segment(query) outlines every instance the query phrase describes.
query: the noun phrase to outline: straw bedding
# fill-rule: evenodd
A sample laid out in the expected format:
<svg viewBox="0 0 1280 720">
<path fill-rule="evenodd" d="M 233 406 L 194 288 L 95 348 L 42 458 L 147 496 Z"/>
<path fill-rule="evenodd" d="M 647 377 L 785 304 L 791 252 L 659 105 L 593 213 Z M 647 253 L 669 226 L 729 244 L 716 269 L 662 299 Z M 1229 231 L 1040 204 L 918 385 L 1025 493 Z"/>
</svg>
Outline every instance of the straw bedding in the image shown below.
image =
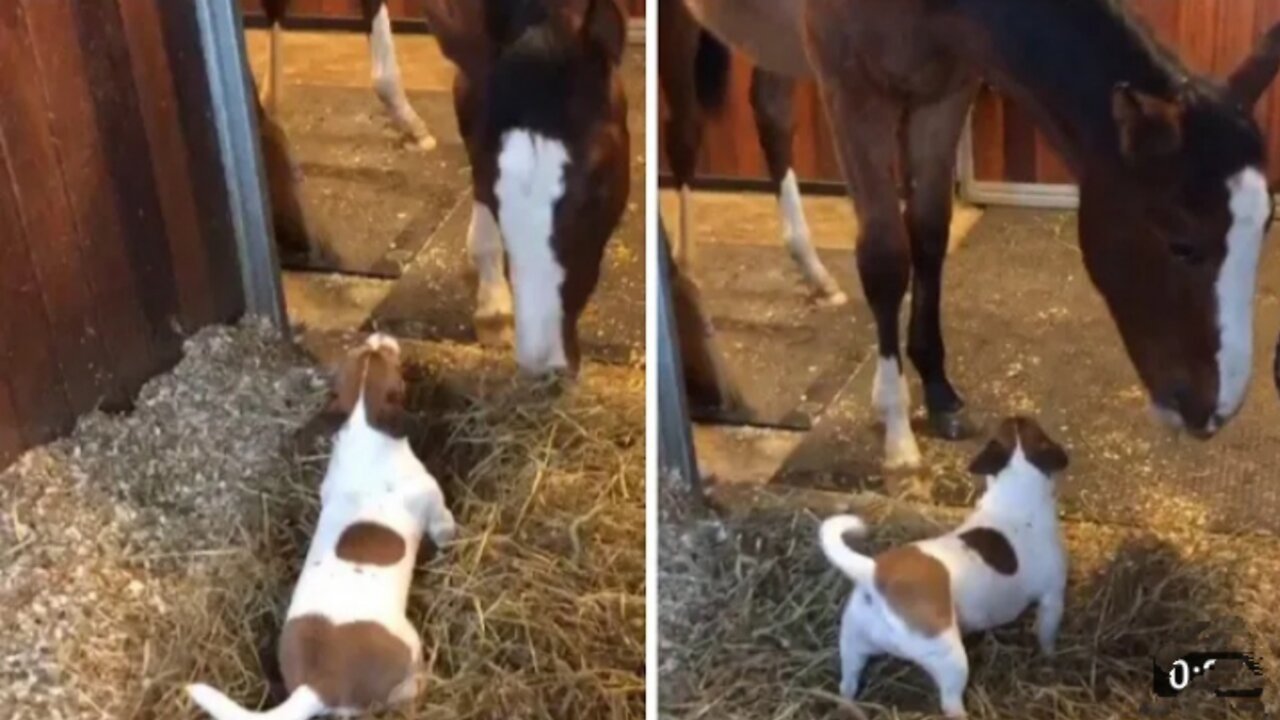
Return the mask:
<svg viewBox="0 0 1280 720">
<path fill-rule="evenodd" d="M 1280 577 L 1280 543 L 1274 539 L 1221 537 L 1197 531 L 1129 529 L 1072 523 L 1064 528 L 1072 565 L 1067 608 L 1055 658 L 1042 658 L 1036 650 L 1030 614 L 1015 626 L 966 639 L 972 670 L 966 701 L 970 718 L 1068 719 L 1197 718 L 1258 718 L 1280 710 L 1280 615 L 1275 605 Z M 720 517 L 691 512 L 688 494 L 676 482 L 662 488 L 660 543 L 660 692 L 663 717 L 685 720 L 697 718 L 920 718 L 938 713 L 937 694 L 926 674 L 907 662 L 881 659 L 869 665 L 858 705 L 838 698 L 837 620 L 852 583 L 830 568 L 816 546 L 817 517 L 850 508 L 874 521 L 868 552 L 934 534 L 961 519 L 960 513 L 847 497 L 795 498 L 767 493 L 719 493 Z M 1266 687 L 1263 702 L 1221 699 L 1192 688 L 1173 701 L 1152 694 L 1152 655 L 1166 667 L 1175 657 L 1192 650 L 1239 650 L 1256 652 L 1268 676 L 1263 680 L 1233 669 L 1212 677 L 1226 687 Z"/>
<path fill-rule="evenodd" d="M 279 673 L 273 661 L 275 636 L 318 510 L 316 493 L 327 459 L 327 433 L 310 422 L 326 398 L 323 378 L 308 358 L 249 320 L 237 328 L 209 328 L 191 339 L 179 367 L 148 384 L 129 416 L 86 416 L 72 436 L 28 453 L 0 477 L 0 701 L 6 718 L 196 718 L 180 688 L 190 680 L 208 681 L 248 705 L 273 705 Z M 576 388 L 528 387 L 511 381 L 511 368 L 464 348 L 411 346 L 420 454 L 441 482 L 462 528 L 459 543 L 436 558 L 424 555 L 414 586 L 410 614 L 422 630 L 433 679 L 420 702 L 388 717 L 453 718 L 637 718 L 643 715 L 644 572 L 643 371 L 633 368 L 588 368 Z"/>
</svg>

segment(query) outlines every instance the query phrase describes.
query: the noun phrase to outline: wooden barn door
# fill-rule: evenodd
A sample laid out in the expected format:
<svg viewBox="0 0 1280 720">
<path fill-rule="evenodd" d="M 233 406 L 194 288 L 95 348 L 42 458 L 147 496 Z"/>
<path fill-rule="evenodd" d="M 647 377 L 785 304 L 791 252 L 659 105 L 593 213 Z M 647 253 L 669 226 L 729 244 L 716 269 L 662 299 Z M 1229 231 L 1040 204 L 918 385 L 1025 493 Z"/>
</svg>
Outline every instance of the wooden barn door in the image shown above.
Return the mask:
<svg viewBox="0 0 1280 720">
<path fill-rule="evenodd" d="M 1074 206 L 1076 194 L 1071 175 L 1026 114 L 988 87 L 984 88 L 975 106 L 971 124 L 971 150 L 963 184 L 966 196 L 976 201 L 1025 205 Z M 1254 48 L 1256 40 L 1280 18 L 1280 0 L 1129 0 L 1130 7 L 1150 26 L 1160 41 L 1173 49 L 1192 70 L 1223 79 Z M 1280 95 L 1273 88 L 1258 103 L 1256 115 L 1267 136 L 1270 160 L 1269 175 L 1273 184 L 1280 180 Z"/>
<path fill-rule="evenodd" d="M 0 4 L 0 468 L 22 450 L 68 430 L 77 415 L 101 405 L 123 405 L 148 378 L 180 358 L 182 337 L 209 323 L 232 320 L 245 311 L 234 224 L 200 37 L 197 2 L 4 0 Z"/>
</svg>

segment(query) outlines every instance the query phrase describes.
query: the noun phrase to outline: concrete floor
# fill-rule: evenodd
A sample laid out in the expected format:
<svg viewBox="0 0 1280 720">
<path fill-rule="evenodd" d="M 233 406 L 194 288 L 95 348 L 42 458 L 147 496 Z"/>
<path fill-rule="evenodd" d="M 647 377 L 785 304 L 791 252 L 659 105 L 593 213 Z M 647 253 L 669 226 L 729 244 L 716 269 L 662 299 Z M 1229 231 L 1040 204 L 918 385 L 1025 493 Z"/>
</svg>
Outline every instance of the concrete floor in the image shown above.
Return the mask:
<svg viewBox="0 0 1280 720">
<path fill-rule="evenodd" d="M 284 88 L 280 98 L 280 115 L 307 181 L 306 201 L 328 230 L 338 262 L 284 273 L 285 298 L 292 321 L 308 330 L 333 331 L 378 327 L 413 339 L 475 341 L 470 322 L 475 298 L 464 241 L 470 210 L 470 175 L 454 117 L 451 92 L 454 69 L 442 56 L 434 39 L 424 35 L 397 35 L 397 52 L 406 92 L 440 144 L 429 153 L 405 147 L 387 121 L 369 85 L 369 50 L 363 34 L 328 32 L 287 32 L 284 36 Z M 633 144 L 632 195 L 626 215 L 607 252 L 605 274 L 580 329 L 587 358 L 635 364 L 643 358 L 644 310 L 644 107 L 642 46 L 632 45 L 624 67 Z M 251 68 L 261 88 L 268 61 L 268 32 L 246 31 Z"/>
<path fill-rule="evenodd" d="M 1065 516 L 1108 524 L 1198 527 L 1220 532 L 1280 534 L 1280 488 L 1272 474 L 1280 456 L 1280 405 L 1270 379 L 1271 354 L 1280 324 L 1280 263 L 1273 239 L 1265 253 L 1260 280 L 1254 384 L 1241 416 L 1209 443 L 1169 435 L 1146 416 L 1145 399 L 1101 299 L 1087 279 L 1075 242 L 1074 213 L 989 208 L 948 260 L 943 307 L 950 373 L 976 421 L 988 429 L 1008 413 L 1032 413 L 1070 450 L 1072 465 L 1059 491 Z M 799 276 L 778 243 L 759 243 L 759 236 L 776 237 L 772 198 L 760 195 L 723 195 L 697 204 L 694 227 L 702 245 L 695 274 L 730 354 L 729 363 L 749 397 L 768 418 L 806 407 L 813 423 L 786 428 L 698 425 L 694 434 L 704 472 L 721 484 L 837 491 L 863 490 L 945 506 L 970 505 L 976 488 L 964 469 L 983 439 L 952 443 L 919 435 L 926 468 L 914 473 L 887 473 L 879 467 L 881 435 L 869 406 L 874 328 L 856 277 L 851 246 L 839 244 L 853 235 L 846 203 L 840 199 L 806 199 L 810 221 L 828 267 L 852 299 L 844 309 L 817 308 L 806 302 Z M 673 199 L 664 192 L 664 216 L 674 223 Z M 806 395 L 818 384 L 828 388 L 820 403 Z M 918 417 L 919 379 L 910 371 Z"/>
</svg>

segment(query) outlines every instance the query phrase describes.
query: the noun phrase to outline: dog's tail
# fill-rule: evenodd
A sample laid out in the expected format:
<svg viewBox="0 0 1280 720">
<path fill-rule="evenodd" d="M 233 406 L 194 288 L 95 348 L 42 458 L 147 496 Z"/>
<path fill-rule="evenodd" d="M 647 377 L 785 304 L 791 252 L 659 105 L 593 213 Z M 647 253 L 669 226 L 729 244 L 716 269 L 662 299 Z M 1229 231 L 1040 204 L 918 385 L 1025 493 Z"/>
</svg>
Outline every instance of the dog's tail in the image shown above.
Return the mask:
<svg viewBox="0 0 1280 720">
<path fill-rule="evenodd" d="M 193 684 L 187 686 L 187 691 L 192 700 L 208 714 L 217 720 L 307 720 L 325 711 L 327 707 L 313 689 L 304 685 L 298 687 L 284 703 L 269 711 L 261 712 L 249 710 L 241 706 L 219 691 L 205 684 Z"/>
<path fill-rule="evenodd" d="M 861 537 L 866 535 L 867 527 L 863 520 L 854 515 L 838 515 L 826 519 L 821 525 L 819 533 L 821 546 L 825 555 L 834 566 L 856 582 L 867 583 L 872 581 L 875 571 L 875 560 L 853 550 L 846 541 L 846 536 L 851 535 Z"/>
</svg>

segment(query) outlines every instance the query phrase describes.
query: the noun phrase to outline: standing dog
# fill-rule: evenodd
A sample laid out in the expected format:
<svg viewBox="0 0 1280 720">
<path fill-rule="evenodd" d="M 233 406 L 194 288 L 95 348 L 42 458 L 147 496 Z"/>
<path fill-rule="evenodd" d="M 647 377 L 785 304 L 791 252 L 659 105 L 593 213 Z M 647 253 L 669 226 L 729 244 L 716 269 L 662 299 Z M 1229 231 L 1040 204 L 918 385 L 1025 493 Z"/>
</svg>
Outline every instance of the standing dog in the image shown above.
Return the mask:
<svg viewBox="0 0 1280 720">
<path fill-rule="evenodd" d="M 195 703 L 219 720 L 304 720 L 319 714 L 358 715 L 370 709 L 412 700 L 419 688 L 422 641 L 405 614 L 417 548 L 424 531 L 438 547 L 451 541 L 457 528 L 438 484 L 413 453 L 406 438 L 405 384 L 400 369 L 400 348 L 394 339 L 377 333 L 347 355 L 339 371 L 331 411 L 345 416 L 320 492 L 322 507 L 316 531 L 290 605 L 277 652 L 290 698 L 269 713 L 250 712 L 206 684 L 189 685 L 188 691 Z"/>
<path fill-rule="evenodd" d="M 886 653 L 916 662 L 928 672 L 940 689 L 942 710 L 950 717 L 964 716 L 963 694 L 970 671 L 961 633 L 990 629 L 1014 621 L 1032 602 L 1038 603 L 1037 632 L 1040 648 L 1046 654 L 1052 653 L 1063 610 L 1067 560 L 1058 524 L 1052 476 L 1068 467 L 1068 456 L 1032 419 L 1017 417 L 1003 420 L 997 433 L 970 465 L 970 471 L 987 477 L 987 488 L 970 517 L 953 532 L 886 551 L 872 559 L 850 548 L 847 537 L 864 535 L 867 527 L 859 518 L 847 515 L 828 518 L 820 528 L 820 544 L 829 561 L 857 583 L 843 613 L 840 634 L 841 694 L 853 698 L 857 693 L 861 671 L 870 656 Z"/>
</svg>

